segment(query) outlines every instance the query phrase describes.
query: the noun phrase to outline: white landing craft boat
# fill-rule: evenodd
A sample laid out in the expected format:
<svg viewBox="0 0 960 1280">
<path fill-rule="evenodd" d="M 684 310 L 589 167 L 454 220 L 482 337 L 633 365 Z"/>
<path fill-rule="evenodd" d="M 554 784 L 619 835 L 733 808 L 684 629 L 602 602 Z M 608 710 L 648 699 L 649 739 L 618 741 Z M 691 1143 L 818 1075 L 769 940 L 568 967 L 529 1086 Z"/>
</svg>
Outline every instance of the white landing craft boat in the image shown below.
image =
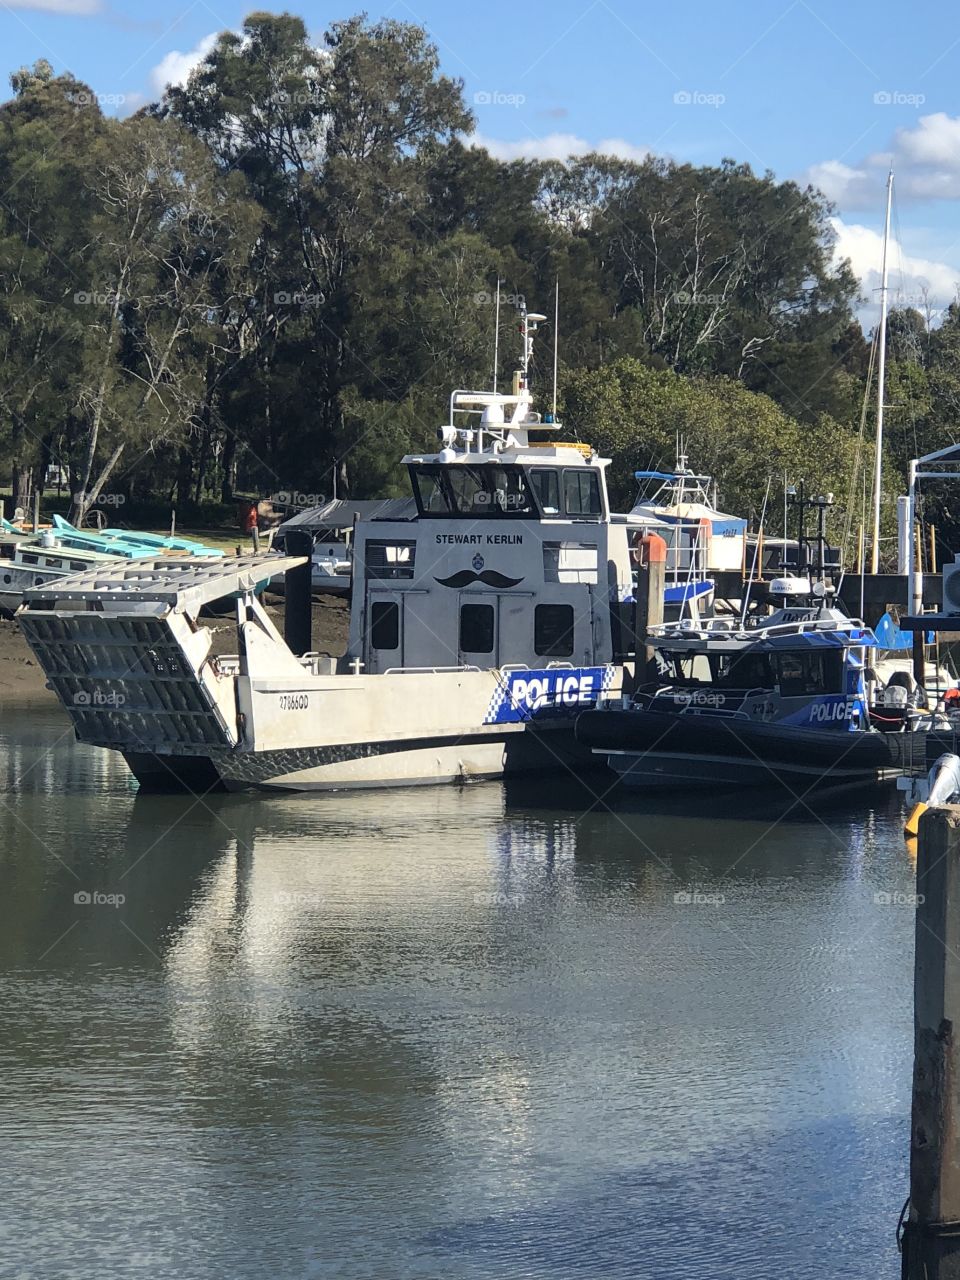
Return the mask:
<svg viewBox="0 0 960 1280">
<path fill-rule="evenodd" d="M 306 790 L 449 782 L 561 767 L 590 759 L 572 733 L 576 715 L 606 695 L 619 695 L 622 671 L 621 620 L 632 619 L 630 528 L 610 521 L 603 460 L 589 446 L 555 439 L 562 428 L 535 413 L 526 381 L 533 333 L 543 316 L 522 315 L 523 352 L 511 394 L 458 390 L 451 395 L 449 422 L 439 429 L 440 452 L 405 457 L 417 506 L 412 518 L 359 521 L 354 538 L 354 582 L 348 650 L 341 659 L 292 652 L 253 593 L 263 574 L 263 558 L 139 560 L 29 592 L 17 617 L 81 741 L 120 751 L 142 784 Z M 237 654 L 213 656 L 209 631 L 197 622 L 202 605 L 228 594 L 237 594 Z M 271 557 L 271 572 L 287 572 L 304 559 Z"/>
</svg>

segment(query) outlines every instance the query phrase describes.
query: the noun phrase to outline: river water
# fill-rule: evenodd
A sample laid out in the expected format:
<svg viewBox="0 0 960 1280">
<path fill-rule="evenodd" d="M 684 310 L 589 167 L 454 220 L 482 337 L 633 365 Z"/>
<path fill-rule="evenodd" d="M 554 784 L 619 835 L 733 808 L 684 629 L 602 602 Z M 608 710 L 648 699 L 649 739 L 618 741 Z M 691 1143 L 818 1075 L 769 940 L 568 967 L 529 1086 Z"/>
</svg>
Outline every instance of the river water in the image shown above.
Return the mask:
<svg viewBox="0 0 960 1280">
<path fill-rule="evenodd" d="M 508 791 L 496 784 L 321 797 L 140 797 L 119 759 L 75 744 L 56 711 L 4 712 L 0 734 L 0 1275 L 24 1277 L 293 1277 L 584 1280 L 607 1277 L 772 1280 L 900 1275 L 893 1230 L 907 1189 L 912 1021 L 912 908 L 897 899 L 914 888 L 895 792 L 871 789 L 810 807 L 792 800 L 596 798 L 564 779 Z"/>
</svg>

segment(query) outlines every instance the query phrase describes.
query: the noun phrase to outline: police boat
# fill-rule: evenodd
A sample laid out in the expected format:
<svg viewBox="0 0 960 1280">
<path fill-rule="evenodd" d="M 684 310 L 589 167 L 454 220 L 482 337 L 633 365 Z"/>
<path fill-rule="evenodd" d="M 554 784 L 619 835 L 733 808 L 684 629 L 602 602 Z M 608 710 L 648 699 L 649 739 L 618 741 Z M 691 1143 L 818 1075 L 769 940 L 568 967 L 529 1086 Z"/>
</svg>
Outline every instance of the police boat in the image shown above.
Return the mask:
<svg viewBox="0 0 960 1280">
<path fill-rule="evenodd" d="M 456 782 L 536 771 L 580 770 L 598 761 L 574 739 L 575 716 L 605 696 L 619 696 L 624 662 L 632 653 L 633 572 L 629 524 L 611 520 L 606 481 L 608 461 L 535 408 L 527 376 L 540 315 L 520 313 L 521 354 L 510 390 L 454 390 L 436 449 L 405 456 L 415 508 L 357 520 L 352 539 L 353 585 L 348 651 L 334 658 L 286 641 L 255 594 L 266 558 L 136 560 L 27 592 L 19 623 L 83 742 L 119 751 L 140 782 L 158 788 L 311 790 Z M 236 596 L 236 647 L 233 653 L 214 652 L 210 631 L 197 620 L 206 602 Z M 268 558 L 270 574 L 292 570 L 306 561 L 288 555 Z"/>
<path fill-rule="evenodd" d="M 800 609 L 781 609 L 749 626 L 724 618 L 661 624 L 650 629 L 646 643 L 654 649 L 653 676 L 616 704 L 582 714 L 577 721 L 577 739 L 605 760 L 629 788 L 764 786 L 774 782 L 802 789 L 874 778 L 892 763 L 883 736 L 870 728 L 864 686 L 865 652 L 876 645 L 873 633 L 860 622 L 823 603 Z"/>
</svg>

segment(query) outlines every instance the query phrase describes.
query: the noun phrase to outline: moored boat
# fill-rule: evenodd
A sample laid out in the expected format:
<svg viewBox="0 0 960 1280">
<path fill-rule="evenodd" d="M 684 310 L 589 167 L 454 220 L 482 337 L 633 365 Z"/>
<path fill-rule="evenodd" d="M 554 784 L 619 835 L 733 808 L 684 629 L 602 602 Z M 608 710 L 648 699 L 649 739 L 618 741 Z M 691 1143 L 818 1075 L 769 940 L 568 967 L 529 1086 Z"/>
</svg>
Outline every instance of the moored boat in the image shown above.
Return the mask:
<svg viewBox="0 0 960 1280">
<path fill-rule="evenodd" d="M 720 618 L 703 623 L 662 624 L 652 628 L 646 640 L 656 649 L 658 679 L 616 705 L 580 715 L 577 726 L 578 741 L 602 756 L 628 787 L 643 788 L 768 785 L 772 782 L 809 787 L 869 778 L 890 765 L 890 753 L 881 735 L 869 729 L 864 686 L 864 652 L 876 643 L 871 631 L 832 607 L 816 605 L 806 609 L 782 610 L 748 628 Z"/>
<path fill-rule="evenodd" d="M 256 597 L 254 587 L 265 571 L 282 573 L 306 562 L 290 557 L 140 559 L 69 582 L 69 592 L 34 589 L 18 615 L 22 629 L 84 742 L 119 750 L 139 779 L 149 785 L 307 790 L 449 782 L 592 764 L 574 737 L 576 714 L 619 688 L 625 658 L 632 655 L 625 601 L 633 594 L 630 529 L 610 519 L 605 476 L 607 464 L 588 444 L 564 439 L 561 425 L 535 412 L 526 376 L 539 315 L 521 314 L 522 354 L 511 392 L 457 390 L 451 394 L 449 419 L 438 430 L 440 449 L 405 456 L 416 508 L 407 518 L 359 521 L 353 537 L 353 587 L 348 650 L 339 660 L 290 648 Z M 237 652 L 216 656 L 197 615 L 207 602 L 236 593 Z"/>
</svg>

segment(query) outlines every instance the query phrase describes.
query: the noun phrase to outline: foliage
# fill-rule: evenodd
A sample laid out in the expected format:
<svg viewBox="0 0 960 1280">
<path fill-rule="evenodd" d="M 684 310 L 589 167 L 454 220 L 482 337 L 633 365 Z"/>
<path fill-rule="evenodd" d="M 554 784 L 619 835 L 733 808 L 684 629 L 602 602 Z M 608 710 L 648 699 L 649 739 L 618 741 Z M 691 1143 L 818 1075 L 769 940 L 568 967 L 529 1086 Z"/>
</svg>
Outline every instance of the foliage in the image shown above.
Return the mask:
<svg viewBox="0 0 960 1280">
<path fill-rule="evenodd" d="M 399 456 L 431 445 L 452 386 L 492 384 L 497 281 L 502 291 L 499 381 L 505 387 L 514 367 L 516 307 L 549 311 L 558 282 L 567 423 L 614 458 L 610 481 L 619 506 L 633 499 L 633 469 L 672 462 L 681 436 L 693 467 L 717 474 L 725 507 L 758 518 L 769 478 L 799 480 L 845 497 L 851 478 L 870 353 L 854 314 L 858 288 L 848 265 L 834 266 L 830 208 L 821 194 L 728 160 L 706 168 L 651 158 L 637 164 L 595 154 L 561 162 L 501 161 L 463 141 L 472 124 L 459 82 L 443 74 L 437 51 L 418 25 L 359 16 L 332 24 L 318 47 L 296 15 L 254 12 L 237 32 L 225 32 L 186 82 L 128 120 L 104 118 L 89 87 L 41 62 L 12 75 L 13 96 L 0 112 L 0 430 L 21 502 L 48 460 L 66 466 L 78 518 L 102 489 L 119 488 L 141 500 L 230 501 L 234 490 L 327 492 L 370 496 L 404 491 Z M 953 439 L 960 410 L 960 313 L 955 308 L 937 330 L 916 310 L 890 315 L 888 448 L 891 495 L 910 456 Z M 534 381 L 542 388 L 550 376 L 550 348 L 541 343 Z"/>
</svg>

